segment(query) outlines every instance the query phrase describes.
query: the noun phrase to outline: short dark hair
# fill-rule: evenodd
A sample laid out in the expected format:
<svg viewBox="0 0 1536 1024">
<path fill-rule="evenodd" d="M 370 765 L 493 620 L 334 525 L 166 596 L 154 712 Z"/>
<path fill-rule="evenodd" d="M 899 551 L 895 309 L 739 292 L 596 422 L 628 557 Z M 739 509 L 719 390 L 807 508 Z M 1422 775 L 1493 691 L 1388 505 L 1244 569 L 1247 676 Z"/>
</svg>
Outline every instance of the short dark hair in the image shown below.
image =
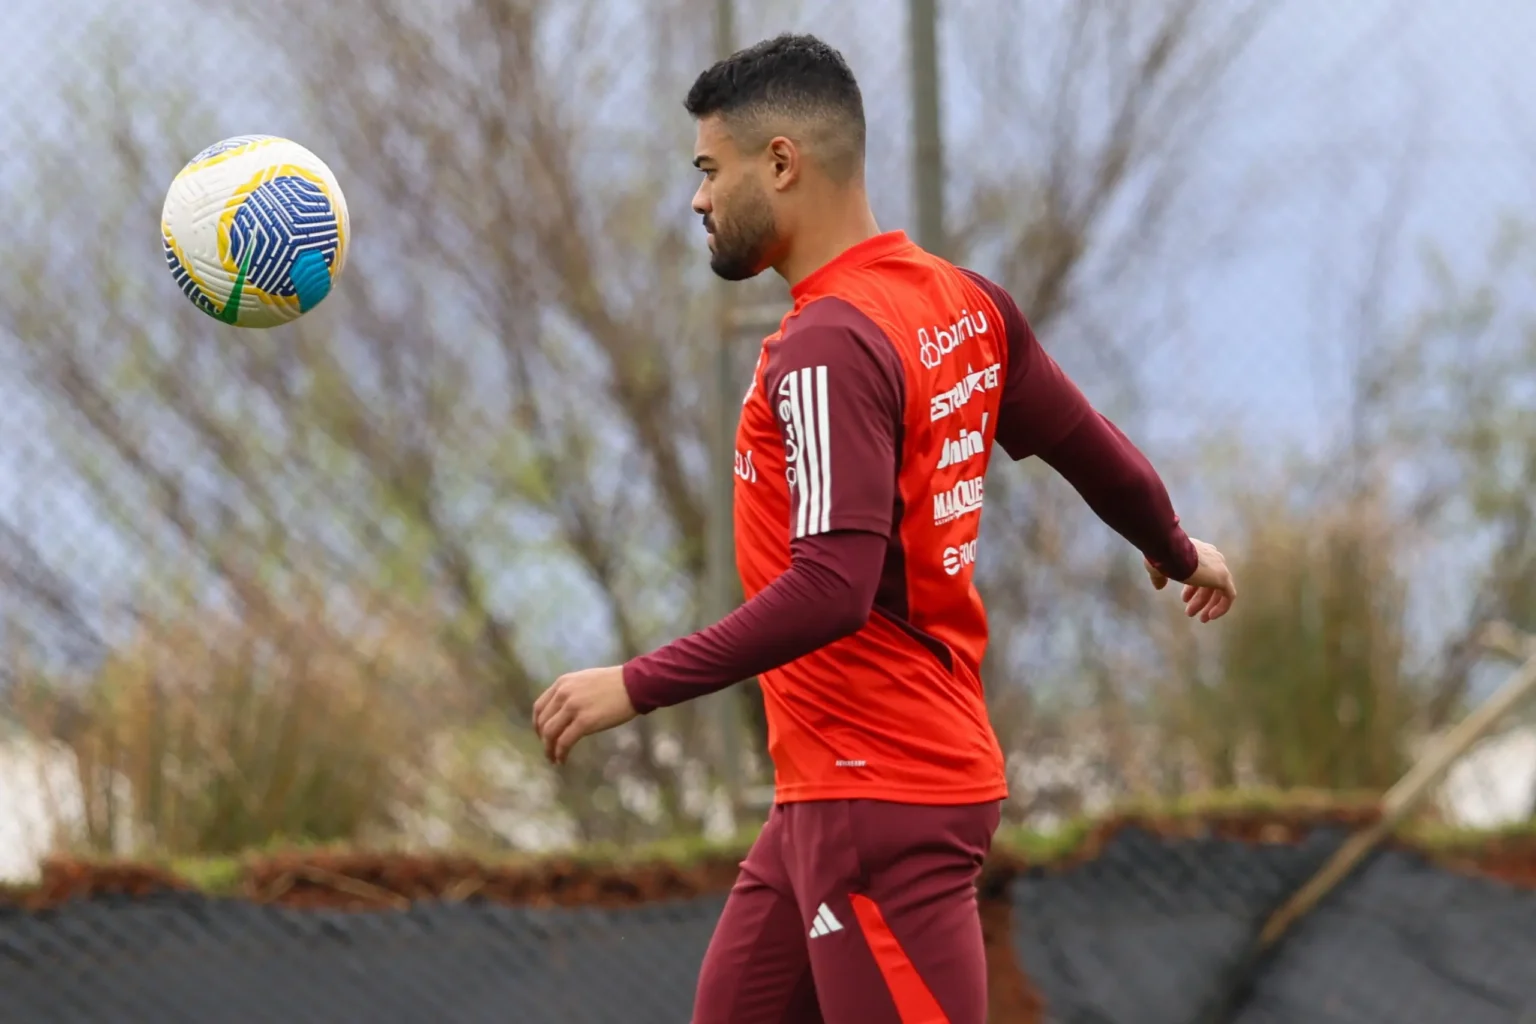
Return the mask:
<svg viewBox="0 0 1536 1024">
<path fill-rule="evenodd" d="M 702 72 L 690 88 L 684 106 L 695 119 L 718 115 L 745 141 L 768 142 L 785 120 L 796 122 L 813 136 L 807 140 L 816 150 L 827 170 L 834 175 L 852 174 L 862 168 L 865 145 L 865 118 L 861 92 L 852 70 L 840 52 L 811 34 L 782 34 L 735 53 Z"/>
</svg>

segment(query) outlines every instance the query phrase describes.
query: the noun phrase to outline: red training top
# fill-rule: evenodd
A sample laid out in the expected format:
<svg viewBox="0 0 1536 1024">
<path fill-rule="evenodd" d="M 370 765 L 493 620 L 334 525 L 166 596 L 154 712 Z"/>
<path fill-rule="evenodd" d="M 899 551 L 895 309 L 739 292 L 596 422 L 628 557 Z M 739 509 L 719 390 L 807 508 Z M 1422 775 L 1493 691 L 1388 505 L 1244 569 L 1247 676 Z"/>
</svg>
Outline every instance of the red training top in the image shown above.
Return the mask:
<svg viewBox="0 0 1536 1024">
<path fill-rule="evenodd" d="M 988 638 L 985 610 L 972 581 L 987 466 L 996 441 L 1014 460 L 1039 455 L 1073 484 L 1094 511 L 1175 581 L 1192 576 L 1198 561 L 1156 472 L 1125 436 L 1096 411 L 1040 345 L 1004 288 L 925 252 L 896 230 L 855 245 L 792 288 L 794 306 L 763 346 L 738 426 L 735 499 L 736 561 L 748 602 L 721 622 L 625 664 L 624 683 L 638 712 L 673 704 L 758 674 L 762 680 L 778 802 L 863 798 L 925 804 L 961 804 L 1005 797 L 1004 758 L 989 722 L 979 673 Z"/>
</svg>

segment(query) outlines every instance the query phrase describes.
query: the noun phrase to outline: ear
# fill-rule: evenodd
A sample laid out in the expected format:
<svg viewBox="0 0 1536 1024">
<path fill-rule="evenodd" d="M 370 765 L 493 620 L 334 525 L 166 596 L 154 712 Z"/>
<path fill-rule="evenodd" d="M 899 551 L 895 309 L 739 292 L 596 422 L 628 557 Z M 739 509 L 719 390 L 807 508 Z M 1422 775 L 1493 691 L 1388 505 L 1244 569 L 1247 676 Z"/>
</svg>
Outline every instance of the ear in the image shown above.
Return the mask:
<svg viewBox="0 0 1536 1024">
<path fill-rule="evenodd" d="M 784 191 L 796 183 L 800 178 L 803 168 L 803 154 L 797 142 L 785 136 L 777 136 L 770 140 L 766 148 L 766 152 L 772 175 L 773 186 L 776 191 Z"/>
</svg>

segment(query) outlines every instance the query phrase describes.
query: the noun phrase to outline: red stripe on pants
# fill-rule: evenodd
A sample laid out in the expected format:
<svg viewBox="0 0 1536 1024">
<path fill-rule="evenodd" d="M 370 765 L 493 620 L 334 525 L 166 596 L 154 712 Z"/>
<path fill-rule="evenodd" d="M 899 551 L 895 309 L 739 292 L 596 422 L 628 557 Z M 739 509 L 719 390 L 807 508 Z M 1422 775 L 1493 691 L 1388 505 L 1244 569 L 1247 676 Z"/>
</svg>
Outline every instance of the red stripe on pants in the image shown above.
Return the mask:
<svg viewBox="0 0 1536 1024">
<path fill-rule="evenodd" d="M 929 988 L 887 924 L 878 906 L 868 897 L 858 894 L 849 894 L 851 905 L 885 982 L 893 997 L 902 1024 L 949 1024 L 949 1020 Z"/>
</svg>

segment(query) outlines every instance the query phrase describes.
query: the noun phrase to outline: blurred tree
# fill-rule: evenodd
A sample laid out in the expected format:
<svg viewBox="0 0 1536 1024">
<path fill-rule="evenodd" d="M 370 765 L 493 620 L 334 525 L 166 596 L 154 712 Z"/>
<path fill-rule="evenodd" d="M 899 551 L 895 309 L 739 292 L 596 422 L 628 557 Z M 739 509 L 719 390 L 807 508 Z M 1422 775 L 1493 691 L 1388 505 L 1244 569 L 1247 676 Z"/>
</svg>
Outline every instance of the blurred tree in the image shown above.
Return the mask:
<svg viewBox="0 0 1536 1024">
<path fill-rule="evenodd" d="M 1236 567 L 1245 583 L 1245 608 L 1221 635 L 1221 674 L 1215 691 L 1193 690 L 1190 697 L 1211 707 L 1194 710 L 1211 728 L 1194 733 L 1215 741 L 1221 760 L 1210 767 L 1217 780 L 1236 780 L 1243 759 L 1250 777 L 1271 786 L 1337 790 L 1386 790 L 1406 769 L 1408 726 L 1416 709 L 1418 692 L 1405 670 L 1406 586 L 1399 573 L 1394 521 L 1377 502 L 1362 496 L 1327 513 L 1312 506 L 1299 515 L 1282 500 L 1263 501 L 1249 511 L 1251 526 Z"/>
<path fill-rule="evenodd" d="M 231 9 L 270 50 L 263 80 L 296 89 L 308 143 L 338 171 L 354 215 L 354 257 L 337 295 L 295 327 L 259 337 L 223 329 L 178 300 L 163 271 L 152 232 L 165 184 L 186 156 L 227 131 L 202 96 L 159 75 L 151 86 L 127 76 L 111 40 L 74 88 L 75 122 L 63 139 L 40 132 L 16 224 L 47 220 L 48 231 L 22 232 L 0 289 L 0 330 L 52 419 L 46 449 L 55 471 L 76 474 L 90 515 L 127 541 L 129 556 L 107 573 L 41 556 L 24 530 L 0 544 L 0 564 L 13 591 L 29 596 L 32 637 L 77 636 L 97 650 L 122 647 L 130 633 L 113 621 L 229 608 L 249 622 L 272 621 L 297 592 L 331 594 L 313 613 L 342 629 L 407 602 L 466 691 L 463 721 L 523 731 L 533 698 L 562 666 L 622 659 L 694 626 L 703 567 L 703 507 L 705 461 L 711 281 L 688 206 L 691 126 L 677 106 L 691 78 L 712 56 L 707 3 L 676 0 L 626 12 L 599 1 L 463 0 L 443 7 L 396 0 L 270 1 L 259 14 Z M 1068 350 L 1103 403 L 1133 409 L 1143 323 L 1117 318 L 1178 271 L 1172 230 L 1201 222 L 1189 185 L 1219 106 L 1224 76 L 1253 39 L 1266 5 L 1208 0 L 1093 0 L 1044 18 L 1008 3 L 953 25 L 971 62 L 945 66 L 956 91 L 986 85 L 985 116 L 950 128 L 952 161 L 954 255 L 1008 283 L 1052 350 Z M 1076 497 L 1035 467 L 999 466 L 989 497 L 980 583 L 990 599 L 998 653 L 988 666 L 1005 744 L 1028 740 L 1030 704 L 1010 682 L 1029 666 L 1025 651 L 1129 641 L 1146 613 L 1134 555 L 1096 541 Z M 705 720 L 684 706 L 589 745 L 560 776 L 555 800 L 581 838 L 625 840 L 704 827 L 719 803 Z M 72 157 L 79 137 L 107 140 L 108 154 L 86 165 Z M 745 287 L 747 301 L 781 301 L 775 280 Z M 876 121 L 872 150 L 903 127 Z M 100 288 L 104 301 L 81 301 L 80 280 Z"/>
<path fill-rule="evenodd" d="M 84 812 L 80 834 L 63 838 L 97 853 L 122 853 L 123 840 L 164 855 L 229 854 L 275 842 L 388 841 L 399 834 L 404 819 L 420 801 L 432 759 L 430 735 L 462 713 L 445 658 L 408 604 L 399 613 L 378 605 L 370 621 L 345 632 L 328 623 L 321 594 L 295 594 L 282 608 L 245 609 L 239 617 L 199 610 L 174 621 L 145 621 L 134 640 L 111 652 L 84 693 L 60 687 L 45 674 L 25 674 L 13 695 L 23 721 L 68 743 L 78 765 Z"/>
<path fill-rule="evenodd" d="M 1513 219 L 1502 226 L 1489 245 L 1482 268 L 1458 276 L 1438 250 L 1429 250 L 1425 260 L 1430 290 L 1402 345 L 1414 375 L 1397 394 L 1391 423 L 1413 487 L 1414 502 L 1428 512 L 1443 545 L 1446 566 L 1469 574 L 1470 589 L 1436 602 L 1463 620 L 1442 653 L 1426 725 L 1441 727 L 1463 706 L 1481 655 L 1476 639 L 1488 623 L 1501 620 L 1525 631 L 1536 630 L 1536 514 L 1530 497 L 1536 490 L 1536 309 L 1529 301 L 1534 249 L 1530 229 Z"/>
</svg>

